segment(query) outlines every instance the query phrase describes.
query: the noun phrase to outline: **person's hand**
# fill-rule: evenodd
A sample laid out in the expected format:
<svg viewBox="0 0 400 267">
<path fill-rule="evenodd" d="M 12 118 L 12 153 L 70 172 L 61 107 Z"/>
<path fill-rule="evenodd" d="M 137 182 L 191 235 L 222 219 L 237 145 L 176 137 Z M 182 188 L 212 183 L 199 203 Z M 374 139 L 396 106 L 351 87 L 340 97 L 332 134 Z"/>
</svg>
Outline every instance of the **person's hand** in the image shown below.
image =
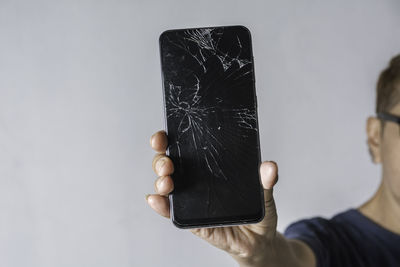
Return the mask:
<svg viewBox="0 0 400 267">
<path fill-rule="evenodd" d="M 277 164 L 272 161 L 263 161 L 259 169 L 264 190 L 265 206 L 265 217 L 260 223 L 235 226 L 208 228 L 201 228 L 189 229 L 192 233 L 200 237 L 216 247 L 225 250 L 239 262 L 251 266 L 256 266 L 258 262 L 265 262 L 266 253 L 275 242 L 277 235 L 277 217 L 275 205 L 273 197 L 273 187 L 276 183 L 278 179 L 278 171 Z M 174 166 L 172 161 L 165 153 L 168 143 L 165 131 L 159 131 L 152 135 L 150 142 L 152 148 L 158 153 L 154 156 L 152 164 L 153 169 L 158 177 L 155 182 L 155 188 L 156 194 L 151 194 L 146 196 L 147 202 L 156 212 L 165 217 L 170 218 L 170 205 L 168 195 L 174 188 L 174 184 L 170 175 L 174 172 Z"/>
</svg>

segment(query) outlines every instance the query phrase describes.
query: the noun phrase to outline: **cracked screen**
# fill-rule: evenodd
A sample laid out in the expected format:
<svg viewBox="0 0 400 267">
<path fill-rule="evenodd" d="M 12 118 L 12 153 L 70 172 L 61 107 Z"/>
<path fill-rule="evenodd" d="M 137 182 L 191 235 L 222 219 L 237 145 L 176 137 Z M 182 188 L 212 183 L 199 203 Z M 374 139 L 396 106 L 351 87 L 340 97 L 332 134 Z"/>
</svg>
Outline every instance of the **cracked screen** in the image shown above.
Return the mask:
<svg viewBox="0 0 400 267">
<path fill-rule="evenodd" d="M 171 176 L 176 187 L 170 196 L 173 222 L 181 226 L 193 226 L 246 223 L 259 219 L 263 214 L 263 204 L 262 189 L 259 176 L 260 156 L 259 140 L 253 59 L 250 34 L 244 26 L 228 26 L 226 27 L 198 28 L 165 31 L 160 37 L 160 49 L 166 122 L 165 126 L 168 138 L 167 154 L 174 163 L 174 172 Z"/>
</svg>

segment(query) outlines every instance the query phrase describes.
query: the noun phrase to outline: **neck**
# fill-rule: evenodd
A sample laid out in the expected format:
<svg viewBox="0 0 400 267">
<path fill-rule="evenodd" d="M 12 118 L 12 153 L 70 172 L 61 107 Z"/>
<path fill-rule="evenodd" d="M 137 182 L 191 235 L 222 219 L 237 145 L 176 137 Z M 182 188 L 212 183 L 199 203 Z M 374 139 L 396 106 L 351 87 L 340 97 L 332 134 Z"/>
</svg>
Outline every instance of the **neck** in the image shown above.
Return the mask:
<svg viewBox="0 0 400 267">
<path fill-rule="evenodd" d="M 388 230 L 397 234 L 400 234 L 400 201 L 396 197 L 391 191 L 388 185 L 384 183 L 384 179 L 383 178 L 379 187 L 374 196 L 358 208 L 361 213 L 373 221 L 377 223 Z"/>
</svg>

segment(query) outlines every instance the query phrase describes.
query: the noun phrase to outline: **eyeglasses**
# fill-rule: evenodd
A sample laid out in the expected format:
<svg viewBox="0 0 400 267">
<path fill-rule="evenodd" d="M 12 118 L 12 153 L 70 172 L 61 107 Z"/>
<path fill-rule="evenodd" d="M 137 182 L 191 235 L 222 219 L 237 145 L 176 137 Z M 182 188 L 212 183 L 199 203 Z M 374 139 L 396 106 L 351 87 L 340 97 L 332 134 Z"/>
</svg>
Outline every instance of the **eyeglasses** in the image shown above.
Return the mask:
<svg viewBox="0 0 400 267">
<path fill-rule="evenodd" d="M 380 112 L 378 113 L 377 114 L 378 118 L 388 121 L 394 122 L 400 125 L 400 116 L 398 116 L 384 112 Z"/>
</svg>

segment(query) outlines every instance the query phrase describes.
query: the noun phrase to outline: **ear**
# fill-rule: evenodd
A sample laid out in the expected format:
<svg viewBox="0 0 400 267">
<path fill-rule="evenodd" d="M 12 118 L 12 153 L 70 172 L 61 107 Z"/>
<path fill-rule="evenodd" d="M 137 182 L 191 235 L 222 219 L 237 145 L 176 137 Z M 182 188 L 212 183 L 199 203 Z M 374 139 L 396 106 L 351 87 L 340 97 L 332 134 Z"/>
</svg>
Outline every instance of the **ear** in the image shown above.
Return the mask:
<svg viewBox="0 0 400 267">
<path fill-rule="evenodd" d="M 374 117 L 369 117 L 367 120 L 367 138 L 368 136 L 367 142 L 372 159 L 373 163 L 381 163 L 381 141 L 382 143 L 381 136 L 381 122 L 378 118 Z"/>
</svg>

